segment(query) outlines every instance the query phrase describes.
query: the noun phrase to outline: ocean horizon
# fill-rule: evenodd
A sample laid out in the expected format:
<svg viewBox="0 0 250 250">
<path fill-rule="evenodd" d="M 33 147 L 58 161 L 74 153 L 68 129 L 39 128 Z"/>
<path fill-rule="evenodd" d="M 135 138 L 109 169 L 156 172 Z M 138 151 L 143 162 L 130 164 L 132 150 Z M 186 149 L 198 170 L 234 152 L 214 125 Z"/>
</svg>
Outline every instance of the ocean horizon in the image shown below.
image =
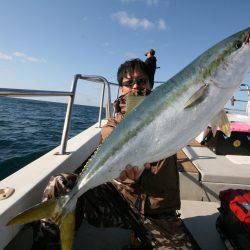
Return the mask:
<svg viewBox="0 0 250 250">
<path fill-rule="evenodd" d="M 60 144 L 64 121 L 67 107 L 67 103 L 63 103 L 30 99 L 6 97 L 0 97 L 0 181 L 51 150 Z M 98 121 L 99 107 L 74 104 L 73 109 L 70 129 L 69 134 L 69 138 L 71 138 L 89 127 Z"/>
</svg>

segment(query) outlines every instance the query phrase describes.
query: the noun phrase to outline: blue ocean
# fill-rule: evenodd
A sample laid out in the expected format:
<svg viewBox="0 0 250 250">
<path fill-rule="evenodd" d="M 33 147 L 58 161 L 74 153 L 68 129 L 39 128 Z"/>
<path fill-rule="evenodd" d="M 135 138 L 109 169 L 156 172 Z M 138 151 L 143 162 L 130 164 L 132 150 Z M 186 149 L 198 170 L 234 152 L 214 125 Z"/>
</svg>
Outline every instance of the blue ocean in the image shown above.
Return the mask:
<svg viewBox="0 0 250 250">
<path fill-rule="evenodd" d="M 1 180 L 20 169 L 60 144 L 66 109 L 67 105 L 63 103 L 48 102 L 16 98 L 0 97 L 0 180 Z M 71 122 L 70 132 L 69 137 L 72 137 L 97 122 L 99 109 L 98 107 L 78 105 L 74 105 Z"/>
</svg>

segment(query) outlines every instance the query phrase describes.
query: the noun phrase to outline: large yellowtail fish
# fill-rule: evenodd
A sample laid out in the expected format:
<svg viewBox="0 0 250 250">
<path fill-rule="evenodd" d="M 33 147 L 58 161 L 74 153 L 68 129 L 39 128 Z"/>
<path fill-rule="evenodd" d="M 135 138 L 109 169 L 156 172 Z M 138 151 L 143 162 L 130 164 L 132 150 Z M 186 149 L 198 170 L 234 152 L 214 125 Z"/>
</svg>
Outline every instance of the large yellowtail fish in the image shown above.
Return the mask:
<svg viewBox="0 0 250 250">
<path fill-rule="evenodd" d="M 88 162 L 79 177 L 77 183 L 71 192 L 64 196 L 35 206 L 25 211 L 11 220 L 7 225 L 22 224 L 45 218 L 50 218 L 60 227 L 62 250 L 71 249 L 74 235 L 74 211 L 78 197 L 90 189 L 118 177 L 127 165 L 142 167 L 147 162 L 154 162 L 172 155 L 182 148 L 201 131 L 219 114 L 228 100 L 231 98 L 243 80 L 245 74 L 250 68 L 250 27 L 229 37 L 212 47 L 196 59 L 189 65 L 165 83 L 158 87 L 135 108 L 125 118 L 99 148 L 94 155 Z"/>
</svg>

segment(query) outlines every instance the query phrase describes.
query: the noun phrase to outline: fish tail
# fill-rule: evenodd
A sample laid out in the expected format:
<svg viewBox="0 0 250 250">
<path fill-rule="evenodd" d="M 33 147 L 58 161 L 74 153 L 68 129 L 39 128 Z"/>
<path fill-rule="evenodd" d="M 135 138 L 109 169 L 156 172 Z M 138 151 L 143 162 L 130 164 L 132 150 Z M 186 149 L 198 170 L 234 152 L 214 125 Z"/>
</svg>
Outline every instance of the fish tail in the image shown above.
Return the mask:
<svg viewBox="0 0 250 250">
<path fill-rule="evenodd" d="M 61 246 L 61 250 L 71 250 L 73 245 L 74 236 L 75 228 L 75 213 L 73 212 L 69 212 L 64 218 L 64 219 L 61 225 L 60 226 L 60 232 Z"/>
<path fill-rule="evenodd" d="M 57 199 L 51 199 L 51 200 L 41 203 L 38 204 L 30 208 L 19 214 L 15 217 L 10 220 L 7 224 L 7 226 L 14 225 L 20 225 L 28 223 L 45 218 L 51 218 L 53 215 L 53 211 L 54 213 L 57 203 Z"/>
<path fill-rule="evenodd" d="M 38 204 L 26 210 L 10 220 L 7 224 L 7 226 L 14 225 L 20 225 L 32 222 L 38 220 L 46 218 L 51 219 L 55 224 L 59 226 L 60 231 L 61 247 L 62 250 L 71 250 L 73 245 L 74 234 L 75 228 L 75 211 L 67 211 L 66 207 L 59 211 L 58 209 L 61 203 L 62 204 L 60 200 L 65 197 L 62 197 L 58 199 L 52 199 L 48 201 Z"/>
</svg>

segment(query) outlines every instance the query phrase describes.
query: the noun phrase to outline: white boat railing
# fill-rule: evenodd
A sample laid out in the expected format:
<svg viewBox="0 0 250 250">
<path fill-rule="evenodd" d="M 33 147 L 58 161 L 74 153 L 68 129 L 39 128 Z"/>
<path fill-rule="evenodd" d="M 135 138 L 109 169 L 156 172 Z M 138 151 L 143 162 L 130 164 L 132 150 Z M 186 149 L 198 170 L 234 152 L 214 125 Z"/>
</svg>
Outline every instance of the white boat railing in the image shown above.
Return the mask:
<svg viewBox="0 0 250 250">
<path fill-rule="evenodd" d="M 61 141 L 59 154 L 62 155 L 66 154 L 67 143 L 70 125 L 71 119 L 72 109 L 73 107 L 78 80 L 85 80 L 89 81 L 103 84 L 101 97 L 100 100 L 100 105 L 98 119 L 98 126 L 101 127 L 102 113 L 104 98 L 105 94 L 105 90 L 107 87 L 107 97 L 106 114 L 106 118 L 109 118 L 111 115 L 111 108 L 110 110 L 111 102 L 110 85 L 120 86 L 116 83 L 109 82 L 105 77 L 94 75 L 86 75 L 76 74 L 73 80 L 70 92 L 62 91 L 56 91 L 34 90 L 20 89 L 0 88 L 0 96 L 69 96 L 69 99 L 66 112 L 63 130 Z"/>
<path fill-rule="evenodd" d="M 243 92 L 247 92 L 248 100 L 236 99 L 235 96 L 232 96 L 231 100 L 230 98 L 230 102 L 231 106 L 234 106 L 236 102 L 246 103 L 248 104 L 250 100 L 249 101 L 250 93 L 250 86 L 247 84 L 241 84 L 240 87 L 239 91 Z M 230 111 L 243 112 L 247 112 L 248 114 L 247 110 L 239 109 L 235 108 L 225 108 L 226 111 Z M 247 109 L 247 107 L 245 108 Z"/>
<path fill-rule="evenodd" d="M 105 94 L 105 90 L 107 87 L 107 96 L 106 115 L 106 119 L 111 117 L 111 99 L 110 84 L 118 87 L 120 86 L 116 83 L 109 82 L 105 77 L 96 75 L 87 75 L 75 74 L 71 87 L 71 92 L 63 91 L 56 91 L 34 90 L 20 89 L 0 88 L 0 96 L 69 96 L 69 99 L 66 112 L 63 130 L 61 141 L 59 154 L 62 155 L 66 154 L 67 143 L 70 125 L 71 119 L 72 109 L 73 107 L 78 80 L 84 80 L 92 82 L 99 83 L 103 84 L 102 89 L 102 94 L 101 94 L 99 111 L 98 120 L 98 127 L 101 127 L 102 113 L 104 98 Z M 241 87 L 240 91 L 247 91 L 248 95 L 250 95 L 250 89 L 249 85 L 245 84 L 241 84 Z M 248 102 L 243 100 L 238 100 L 232 97 L 231 101 L 231 105 L 234 106 L 234 102 L 238 101 L 239 102 Z M 159 83 L 161 84 L 165 82 L 160 81 L 155 81 L 155 83 Z M 227 109 L 230 110 L 235 110 L 233 109 Z"/>
</svg>

